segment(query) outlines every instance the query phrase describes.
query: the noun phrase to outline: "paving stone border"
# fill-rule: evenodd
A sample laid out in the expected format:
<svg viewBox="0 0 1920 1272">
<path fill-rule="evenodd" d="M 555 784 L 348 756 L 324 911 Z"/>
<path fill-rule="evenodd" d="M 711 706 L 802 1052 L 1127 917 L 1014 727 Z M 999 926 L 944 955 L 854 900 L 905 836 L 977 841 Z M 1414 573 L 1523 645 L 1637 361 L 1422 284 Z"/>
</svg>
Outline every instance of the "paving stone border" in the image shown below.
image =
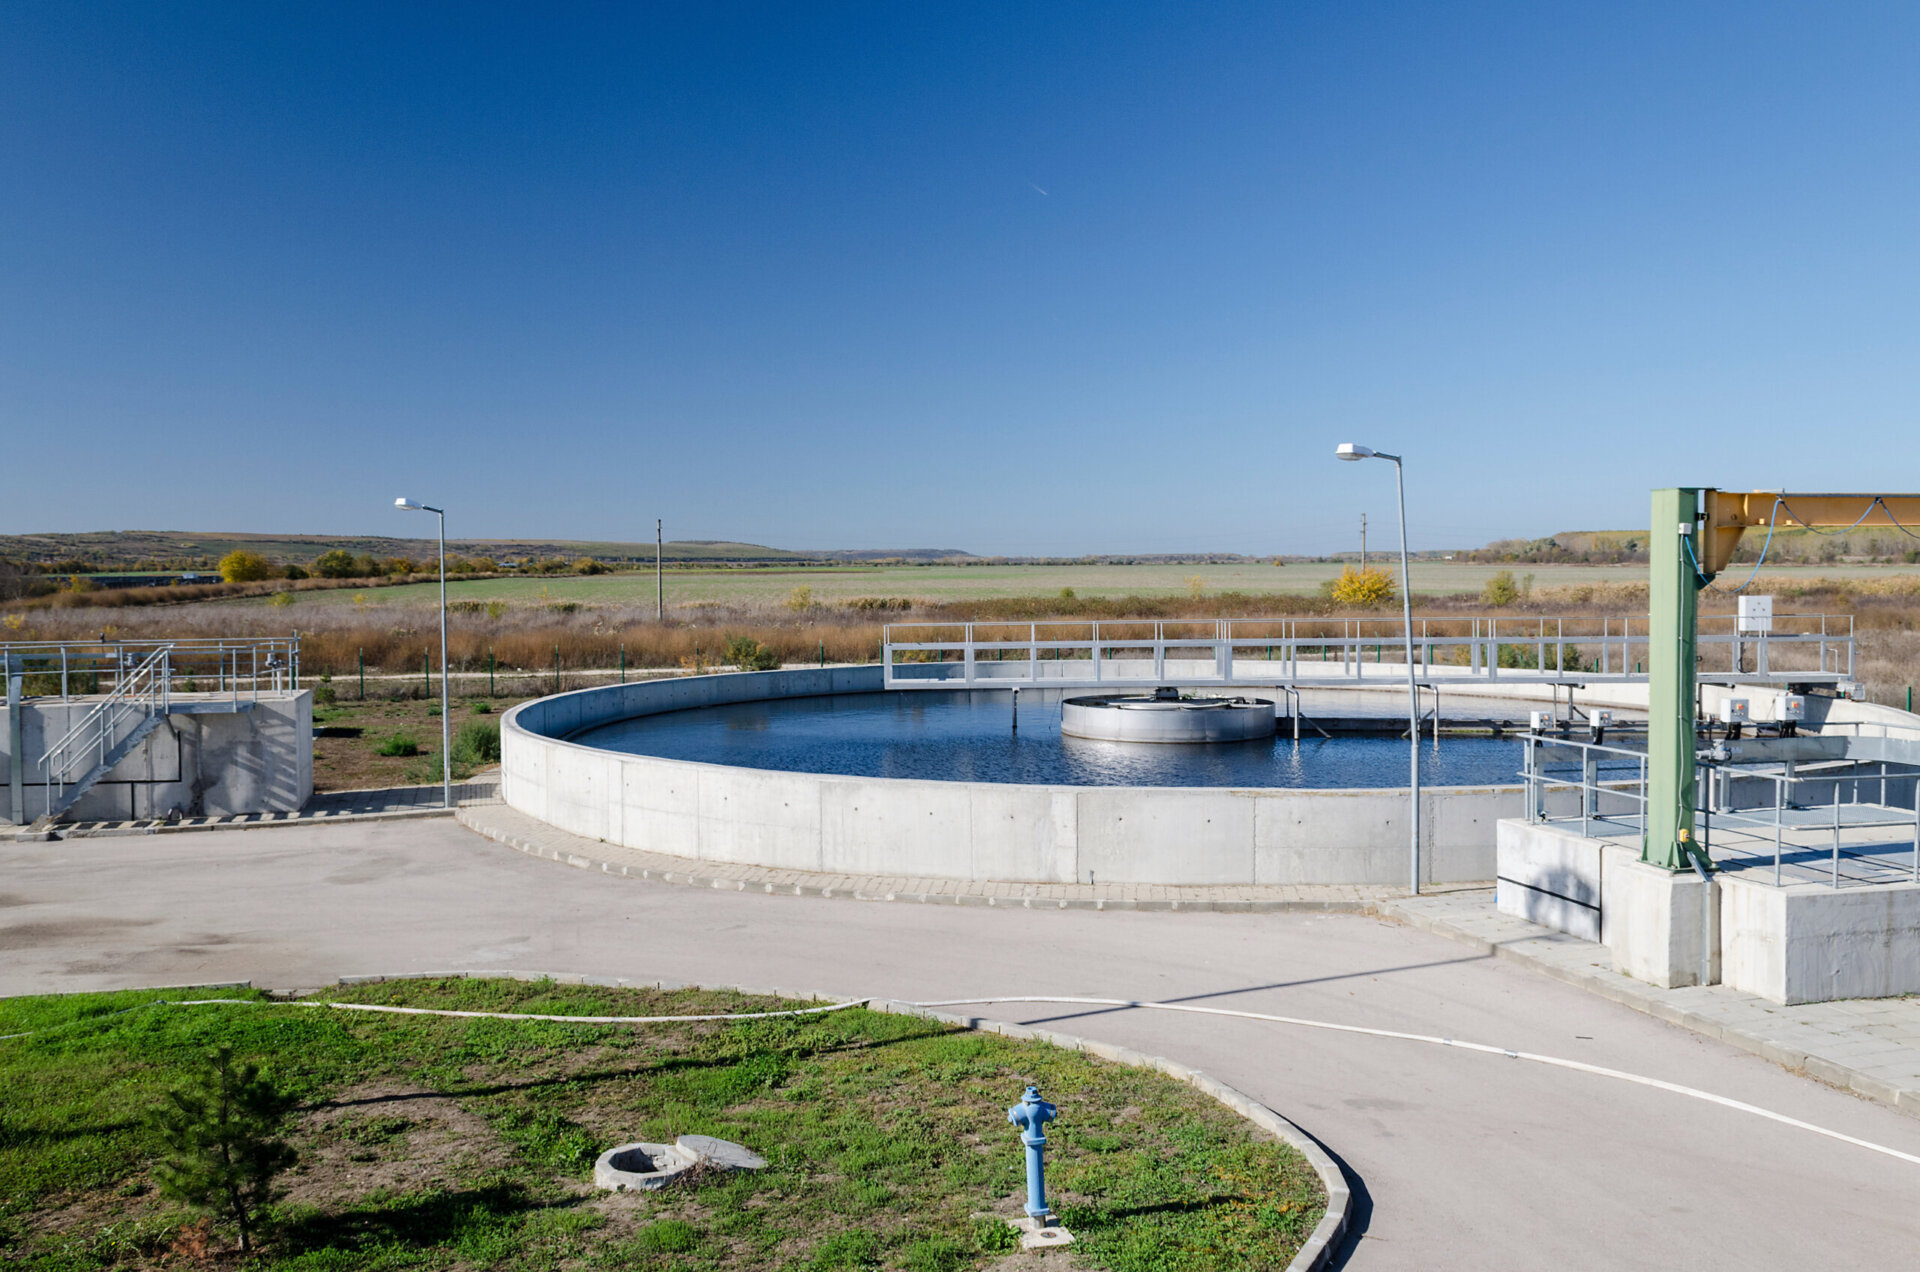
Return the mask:
<svg viewBox="0 0 1920 1272">
<path fill-rule="evenodd" d="M 401 820 L 453 816 L 453 811 L 440 806 L 442 786 L 436 783 L 430 785 L 374 788 L 318 793 L 298 811 L 187 818 L 64 823 L 42 830 L 18 830 L 11 837 L 18 842 L 42 842 L 69 839 L 181 833 L 189 831 L 252 829 L 266 826 Z M 465 802 L 486 803 L 498 800 L 498 772 L 478 775 L 453 787 L 456 804 Z"/>
<path fill-rule="evenodd" d="M 869 901 L 1033 909 L 1151 911 L 1262 912 L 1291 911 L 1366 913 L 1377 898 L 1390 895 L 1393 889 L 1362 885 L 1201 886 L 1005 883 L 953 879 L 830 874 L 696 860 L 635 850 L 587 839 L 553 827 L 504 804 L 462 806 L 455 815 L 463 827 L 529 855 L 611 875 L 719 890 Z"/>
<path fill-rule="evenodd" d="M 1488 955 L 1511 961 L 1634 1010 L 1718 1040 L 1828 1084 L 1920 1118 L 1920 997 L 1848 1000 L 1785 1006 L 1721 985 L 1663 989 L 1613 971 L 1610 949 L 1497 911 L 1491 888 L 1444 895 L 1382 899 L 1372 912 L 1459 942 Z"/>
<path fill-rule="evenodd" d="M 572 866 L 630 878 L 732 891 L 856 900 L 1050 909 L 1230 912 L 1346 912 L 1401 922 L 1521 965 L 1634 1010 L 1727 1043 L 1798 1072 L 1920 1118 L 1920 998 L 1857 1000 L 1786 1007 L 1720 985 L 1663 990 L 1613 971 L 1609 949 L 1497 912 L 1492 888 L 1468 885 L 1411 896 L 1389 889 L 1346 885 L 1202 888 L 977 883 L 946 879 L 903 879 L 809 874 L 648 854 L 574 836 L 497 803 L 459 809 L 460 824 L 519 851 Z"/>
<path fill-rule="evenodd" d="M 1327 1195 L 1326 1211 L 1285 1272 L 1319 1272 L 1329 1265 L 1351 1217 L 1353 1193 L 1341 1167 L 1313 1137 L 1272 1109 L 1202 1071 L 1164 1057 L 1064 1033 L 985 1018 L 938 1011 L 895 999 L 862 999 L 871 1010 L 926 1019 L 1018 1040 L 1034 1041 L 1088 1054 L 1111 1063 L 1157 1071 L 1202 1092 L 1249 1122 L 1300 1152 L 1312 1165 Z M 360 985 L 406 980 L 455 978 L 495 978 L 623 988 L 690 989 L 725 989 L 749 995 L 813 1002 L 847 1002 L 856 997 L 780 988 L 732 986 L 511 970 L 480 969 L 341 977 L 340 985 Z"/>
</svg>

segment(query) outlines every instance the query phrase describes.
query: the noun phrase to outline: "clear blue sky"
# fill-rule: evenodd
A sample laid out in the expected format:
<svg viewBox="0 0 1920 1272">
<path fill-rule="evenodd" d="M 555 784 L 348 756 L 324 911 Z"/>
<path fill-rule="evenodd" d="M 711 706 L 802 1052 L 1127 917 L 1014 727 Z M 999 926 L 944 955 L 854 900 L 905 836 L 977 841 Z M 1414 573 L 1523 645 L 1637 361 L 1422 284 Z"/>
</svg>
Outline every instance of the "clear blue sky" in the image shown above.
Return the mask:
<svg viewBox="0 0 1920 1272">
<path fill-rule="evenodd" d="M 1392 525 L 1392 468 L 1332 461 L 1342 439 L 1407 453 L 1415 547 L 1644 522 L 1652 485 L 1920 490 L 1920 5 L 1904 4 L 620 4 L 110 4 L 8 0 L 0 30 L 0 531 L 157 528 L 418 534 L 395 494 L 450 504 L 452 534 L 646 538 L 659 514 L 673 535 L 806 547 L 955 546 L 982 552 L 1320 551 L 1351 546 L 1359 512 Z"/>
</svg>

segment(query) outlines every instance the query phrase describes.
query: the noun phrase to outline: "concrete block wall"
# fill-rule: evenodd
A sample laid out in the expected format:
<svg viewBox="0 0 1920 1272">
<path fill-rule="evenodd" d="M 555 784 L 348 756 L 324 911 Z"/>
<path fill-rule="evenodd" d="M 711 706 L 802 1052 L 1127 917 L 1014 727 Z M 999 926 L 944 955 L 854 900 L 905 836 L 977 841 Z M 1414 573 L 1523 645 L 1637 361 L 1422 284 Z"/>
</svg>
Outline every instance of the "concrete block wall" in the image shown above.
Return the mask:
<svg viewBox="0 0 1920 1272">
<path fill-rule="evenodd" d="M 83 796 L 64 819 L 74 821 L 146 819 L 177 811 L 193 816 L 298 810 L 312 796 L 312 692 L 262 693 L 249 712 L 171 713 L 162 725 Z M 98 699 L 27 699 L 22 703 L 23 809 L 11 809 L 9 745 L 12 732 L 5 705 L 0 705 L 0 809 L 13 824 L 26 824 L 46 814 L 48 804 L 47 777 L 39 761 L 50 743 L 60 739 L 93 708 Z M 212 696 L 176 695 L 183 703 Z"/>
<path fill-rule="evenodd" d="M 1920 993 L 1920 884 L 1896 883 L 1834 889 L 1820 883 L 1777 887 L 1759 879 L 1716 873 L 1708 883 L 1691 873 L 1674 874 L 1641 862 L 1634 848 L 1586 837 L 1552 826 L 1505 820 L 1499 826 L 1497 903 L 1500 910 L 1609 947 L 1615 970 L 1666 988 L 1700 984 L 1703 967 L 1709 983 L 1721 983 L 1783 1005 Z"/>
<path fill-rule="evenodd" d="M 881 669 L 874 667 L 725 674 L 595 688 L 520 705 L 503 718 L 503 798 L 518 810 L 585 837 L 679 857 L 824 872 L 1005 881 L 1165 884 L 1405 883 L 1409 870 L 1404 791 L 1082 787 L 906 780 L 795 773 L 626 755 L 579 745 L 569 739 L 600 724 L 663 711 L 780 697 L 881 691 Z M 1423 876 L 1431 883 L 1485 880 L 1492 876 L 1494 825 L 1523 811 L 1519 787 L 1432 788 L 1422 792 Z"/>
<path fill-rule="evenodd" d="M 1675 874 L 1639 861 L 1638 848 L 1584 836 L 1559 826 L 1504 820 L 1498 826 L 1496 904 L 1499 910 L 1609 947 L 1615 970 L 1664 988 L 1718 982 L 1721 962 L 1718 905 L 1713 885 L 1692 874 Z"/>
<path fill-rule="evenodd" d="M 1895 996 L 1920 992 L 1920 886 L 1908 883 L 1837 889 L 1812 884 L 1780 888 L 1733 878 L 1719 880 L 1726 984 L 1787 1005 L 1836 999 Z"/>
</svg>

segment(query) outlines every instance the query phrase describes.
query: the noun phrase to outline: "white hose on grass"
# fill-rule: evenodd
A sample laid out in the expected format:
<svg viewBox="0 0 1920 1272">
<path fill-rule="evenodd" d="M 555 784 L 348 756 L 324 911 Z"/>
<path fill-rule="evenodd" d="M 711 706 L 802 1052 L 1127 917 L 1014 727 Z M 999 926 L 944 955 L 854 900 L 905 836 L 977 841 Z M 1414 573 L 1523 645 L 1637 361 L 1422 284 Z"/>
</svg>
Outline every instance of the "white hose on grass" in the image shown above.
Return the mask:
<svg viewBox="0 0 1920 1272">
<path fill-rule="evenodd" d="M 1111 998 L 1037 995 L 1013 995 L 910 1002 L 904 1005 L 925 1009 L 992 1003 L 1036 1003 L 1140 1009 L 1225 1017 L 1447 1047 L 1585 1073 L 1671 1093 L 1762 1118 L 1920 1166 L 1920 1156 L 1833 1130 L 1762 1107 L 1692 1087 L 1585 1062 L 1443 1037 L 1227 1008 Z M 149 1006 L 283 1006 L 423 1016 L 587 1024 L 645 1024 L 762 1019 L 822 1015 L 864 1005 L 872 999 L 862 998 L 809 1008 L 759 1012 L 661 1016 L 587 1016 L 438 1009 L 331 1001 L 238 999 L 158 1000 L 110 1014 L 117 1015 Z M 107 1018 L 93 1017 L 44 1030 L 0 1036 L 0 1042 Z"/>
<path fill-rule="evenodd" d="M 177 1000 L 159 999 L 98 1016 L 88 1017 L 41 1029 L 0 1036 L 0 1041 L 23 1038 L 102 1020 L 151 1007 L 234 1006 L 322 1008 L 392 1014 L 586 1024 L 642 1024 L 714 1021 L 730 1021 L 816 1015 L 840 1011 L 866 1003 L 866 998 L 818 1007 L 758 1012 L 660 1016 L 593 1016 L 436 1009 L 332 1001 L 235 999 Z"/>
</svg>

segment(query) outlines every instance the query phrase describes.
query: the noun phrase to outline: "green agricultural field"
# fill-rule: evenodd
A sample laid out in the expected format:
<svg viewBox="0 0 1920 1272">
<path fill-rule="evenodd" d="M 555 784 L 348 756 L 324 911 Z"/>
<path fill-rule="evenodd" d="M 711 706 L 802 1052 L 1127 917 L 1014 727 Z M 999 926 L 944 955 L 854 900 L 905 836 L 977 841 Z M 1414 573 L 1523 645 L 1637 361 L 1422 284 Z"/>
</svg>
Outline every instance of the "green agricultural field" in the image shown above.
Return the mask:
<svg viewBox="0 0 1920 1272">
<path fill-rule="evenodd" d="M 1240 563 L 1220 565 L 1065 565 L 812 567 L 760 569 L 670 570 L 665 577 L 667 604 L 678 611 L 694 605 L 777 606 L 803 586 L 816 604 L 832 604 L 862 597 L 900 597 L 935 602 L 1022 596 L 1050 596 L 1070 587 L 1079 597 L 1189 595 L 1196 579 L 1206 593 L 1313 593 L 1341 571 L 1336 563 L 1268 564 Z M 456 601 L 499 600 L 521 605 L 562 602 L 651 606 L 655 584 L 651 571 L 584 577 L 511 578 L 449 583 L 449 598 Z M 1478 593 L 1495 573 L 1508 568 L 1519 581 L 1530 575 L 1536 588 L 1645 582 L 1645 565 L 1519 565 L 1416 561 L 1412 568 L 1415 594 Z M 437 583 L 367 589 L 298 593 L 291 612 L 308 607 L 360 606 L 374 608 L 432 604 L 438 597 Z M 1765 579 L 1870 577 L 1913 572 L 1913 566 L 1826 565 L 1767 569 Z M 262 597 L 216 604 L 256 606 L 269 603 Z"/>
</svg>

